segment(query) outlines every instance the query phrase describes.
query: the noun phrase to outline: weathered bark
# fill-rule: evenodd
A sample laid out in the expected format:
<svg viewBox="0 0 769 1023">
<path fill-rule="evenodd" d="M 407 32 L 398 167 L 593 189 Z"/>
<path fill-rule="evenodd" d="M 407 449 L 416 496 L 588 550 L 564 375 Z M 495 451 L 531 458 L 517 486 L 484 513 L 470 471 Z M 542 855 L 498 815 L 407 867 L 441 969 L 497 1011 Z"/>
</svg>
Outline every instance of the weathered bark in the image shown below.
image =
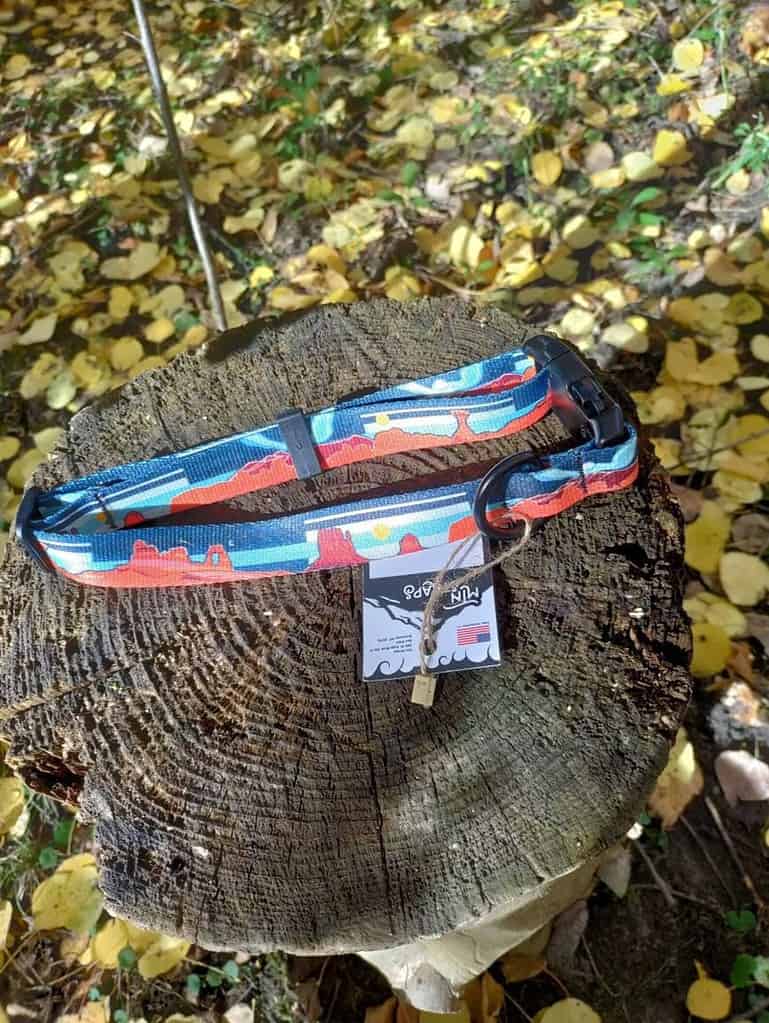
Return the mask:
<svg viewBox="0 0 769 1023">
<path fill-rule="evenodd" d="M 555 878 L 614 842 L 631 824 L 664 758 L 688 697 L 688 631 L 681 609 L 681 526 L 667 483 L 644 448 L 641 480 L 629 491 L 591 499 L 545 524 L 522 552 L 496 572 L 500 626 L 507 661 L 501 670 L 445 675 L 433 710 L 411 705 L 409 680 L 368 686 L 359 681 L 360 574 L 353 569 L 232 585 L 129 591 L 81 587 L 43 573 L 11 542 L 0 587 L 0 730 L 12 741 L 11 757 L 32 784 L 78 801 L 84 818 L 94 820 L 106 899 L 112 912 L 213 948 L 318 951 L 377 949 L 451 931 Z M 74 417 L 65 446 L 35 475 L 41 487 L 103 467 L 187 446 L 271 420 L 285 407 L 321 408 L 348 393 L 461 365 L 515 344 L 528 329 L 501 313 L 447 300 L 323 307 L 284 324 L 242 328 L 133 382 L 114 398 Z M 337 500 L 493 459 L 516 448 L 551 445 L 564 435 L 551 415 L 543 424 L 510 440 L 387 457 L 230 502 L 232 515 L 275 514 Z"/>
</svg>

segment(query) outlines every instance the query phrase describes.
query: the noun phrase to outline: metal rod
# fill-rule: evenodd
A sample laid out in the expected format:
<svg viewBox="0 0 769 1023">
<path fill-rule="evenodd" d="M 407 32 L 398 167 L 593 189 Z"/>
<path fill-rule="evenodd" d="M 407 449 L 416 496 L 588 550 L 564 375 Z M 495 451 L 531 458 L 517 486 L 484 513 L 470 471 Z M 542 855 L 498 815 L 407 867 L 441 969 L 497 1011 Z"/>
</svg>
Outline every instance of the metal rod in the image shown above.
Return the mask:
<svg viewBox="0 0 769 1023">
<path fill-rule="evenodd" d="M 159 62 L 151 29 L 142 0 L 131 0 L 139 30 L 141 43 L 156 99 L 158 104 L 184 199 L 191 229 L 204 270 L 214 322 L 217 329 L 224 332 L 227 328 L 226 316 L 212 256 L 207 241 L 204 227 L 199 216 L 191 184 Z"/>
</svg>

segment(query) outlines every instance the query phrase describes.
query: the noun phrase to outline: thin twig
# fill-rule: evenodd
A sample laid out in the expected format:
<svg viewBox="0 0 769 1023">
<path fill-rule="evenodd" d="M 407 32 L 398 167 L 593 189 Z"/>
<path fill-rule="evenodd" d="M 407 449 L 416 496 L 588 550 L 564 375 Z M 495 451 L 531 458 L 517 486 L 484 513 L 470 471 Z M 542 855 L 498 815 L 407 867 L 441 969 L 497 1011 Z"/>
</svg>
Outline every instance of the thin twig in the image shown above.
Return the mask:
<svg viewBox="0 0 769 1023">
<path fill-rule="evenodd" d="M 677 906 L 669 885 L 659 873 L 653 863 L 647 852 L 637 840 L 632 840 L 634 846 L 644 861 L 669 907 L 673 910 L 676 910 Z"/>
<path fill-rule="evenodd" d="M 682 39 L 687 39 L 706 21 L 724 7 L 729 0 L 721 0 L 717 3 L 697 20 Z"/>
<path fill-rule="evenodd" d="M 16 947 L 13 952 L 0 967 L 0 975 L 6 970 L 8 966 L 12 964 L 22 950 L 30 940 L 37 936 L 40 933 L 36 931 L 30 931 L 21 941 Z"/>
<path fill-rule="evenodd" d="M 694 454 L 690 461 L 695 462 L 702 459 L 709 459 L 714 455 L 725 451 L 732 450 L 749 441 L 769 435 L 769 427 L 747 435 L 734 442 L 721 447 L 708 449 L 706 453 L 699 454 Z M 697 466 L 685 461 L 680 461 L 666 470 L 669 473 L 676 469 L 683 467 L 690 468 L 697 470 Z"/>
<path fill-rule="evenodd" d="M 581 941 L 586 953 L 595 977 L 610 997 L 615 999 L 619 997 L 618 993 L 609 987 L 603 976 L 599 970 L 596 963 L 591 950 L 584 934 L 581 936 Z"/>
<path fill-rule="evenodd" d="M 518 1011 L 528 1023 L 533 1023 L 532 1018 L 524 1009 L 509 993 L 505 988 L 504 992 L 504 996 Z"/>
<path fill-rule="evenodd" d="M 707 909 L 719 915 L 723 914 L 721 908 L 689 894 L 672 888 L 670 888 L 670 892 L 675 898 L 684 900 Z M 659 890 L 657 884 L 647 884 L 642 883 L 633 885 L 634 889 L 655 891 Z"/>
<path fill-rule="evenodd" d="M 730 1017 L 723 1023 L 740 1023 L 745 1020 L 749 1019 L 758 1015 L 769 1007 L 769 996 L 756 1003 L 749 1009 L 738 1013 Z"/>
<path fill-rule="evenodd" d="M 729 835 L 725 828 L 717 808 L 709 797 L 705 796 L 704 801 L 725 844 L 735 865 L 740 872 L 744 884 L 753 897 L 756 904 L 762 911 L 766 908 L 766 904 L 759 894 L 753 881 L 743 864 Z"/>
<path fill-rule="evenodd" d="M 730 888 L 720 871 L 718 866 L 706 847 L 704 842 L 696 831 L 683 814 L 679 819 L 691 837 L 698 846 L 704 857 L 729 897 L 731 905 L 737 905 L 737 900 L 735 894 Z"/>
<path fill-rule="evenodd" d="M 206 278 L 214 323 L 218 331 L 225 331 L 227 327 L 226 316 L 212 257 L 197 209 L 192 187 L 175 124 L 150 25 L 142 0 L 132 0 L 135 15 L 139 30 L 141 44 L 166 133 L 169 147 L 176 169 L 193 235 Z"/>
<path fill-rule="evenodd" d="M 557 975 L 546 968 L 542 968 L 542 973 L 553 981 L 563 994 L 565 998 L 571 997 L 567 988 Z"/>
</svg>

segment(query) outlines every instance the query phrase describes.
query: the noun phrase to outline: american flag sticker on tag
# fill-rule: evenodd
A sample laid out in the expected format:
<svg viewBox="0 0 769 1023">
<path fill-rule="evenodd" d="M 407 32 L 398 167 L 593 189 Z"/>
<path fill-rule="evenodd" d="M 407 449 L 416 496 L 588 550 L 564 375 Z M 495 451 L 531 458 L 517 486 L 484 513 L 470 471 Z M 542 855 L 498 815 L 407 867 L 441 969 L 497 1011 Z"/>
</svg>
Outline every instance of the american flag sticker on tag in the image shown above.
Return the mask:
<svg viewBox="0 0 769 1023">
<path fill-rule="evenodd" d="M 484 643 L 488 644 L 491 640 L 491 630 L 489 621 L 479 623 L 475 623 L 468 625 L 457 627 L 456 633 L 458 646 L 470 646 Z"/>
<path fill-rule="evenodd" d="M 431 593 L 435 577 L 461 542 L 371 562 L 364 566 L 363 587 L 363 609 L 362 676 L 365 681 L 381 681 L 412 676 L 421 672 L 419 644 L 425 606 Z M 448 573 L 447 580 L 454 584 L 440 599 L 433 615 L 435 650 L 427 659 L 426 666 L 430 674 L 499 666 L 501 659 L 491 569 L 465 582 L 460 579 L 470 569 L 482 565 L 487 558 L 486 547 L 479 536 L 478 542 L 461 555 L 461 562 Z"/>
</svg>

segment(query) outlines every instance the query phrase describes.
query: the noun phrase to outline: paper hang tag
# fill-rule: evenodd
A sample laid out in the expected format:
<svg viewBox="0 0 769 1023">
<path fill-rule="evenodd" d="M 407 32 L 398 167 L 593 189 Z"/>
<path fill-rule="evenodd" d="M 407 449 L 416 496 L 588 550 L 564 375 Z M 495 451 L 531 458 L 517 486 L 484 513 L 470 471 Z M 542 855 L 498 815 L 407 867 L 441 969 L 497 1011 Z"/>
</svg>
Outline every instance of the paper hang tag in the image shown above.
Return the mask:
<svg viewBox="0 0 769 1023">
<path fill-rule="evenodd" d="M 437 678 L 433 675 L 415 674 L 411 695 L 411 702 L 426 707 L 432 707 L 434 701 L 437 683 Z"/>
<path fill-rule="evenodd" d="M 463 541 L 367 563 L 363 568 L 362 675 L 364 681 L 384 681 L 422 674 L 419 652 L 419 644 L 425 606 L 432 590 L 436 576 Z M 488 569 L 476 578 L 449 589 L 440 600 L 433 614 L 434 652 L 425 660 L 429 677 L 439 673 L 499 666 L 501 659 L 496 616 L 492 571 Z M 467 546 L 446 577 L 447 584 L 487 560 L 487 544 L 479 537 L 478 542 Z"/>
</svg>

